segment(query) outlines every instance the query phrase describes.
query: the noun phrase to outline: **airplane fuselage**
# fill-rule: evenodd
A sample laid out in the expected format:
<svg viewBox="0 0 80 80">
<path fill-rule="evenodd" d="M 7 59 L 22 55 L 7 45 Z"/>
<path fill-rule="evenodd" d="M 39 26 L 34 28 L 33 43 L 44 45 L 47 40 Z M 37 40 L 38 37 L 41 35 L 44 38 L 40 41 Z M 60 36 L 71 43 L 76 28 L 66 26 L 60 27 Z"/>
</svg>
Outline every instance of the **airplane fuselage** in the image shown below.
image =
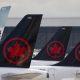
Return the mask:
<svg viewBox="0 0 80 80">
<path fill-rule="evenodd" d="M 75 79 L 76 78 L 80 78 L 80 67 L 71 67 L 57 66 L 31 66 L 31 68 L 41 70 L 47 71 L 49 75 L 49 80 L 63 80 L 69 78 Z"/>
</svg>

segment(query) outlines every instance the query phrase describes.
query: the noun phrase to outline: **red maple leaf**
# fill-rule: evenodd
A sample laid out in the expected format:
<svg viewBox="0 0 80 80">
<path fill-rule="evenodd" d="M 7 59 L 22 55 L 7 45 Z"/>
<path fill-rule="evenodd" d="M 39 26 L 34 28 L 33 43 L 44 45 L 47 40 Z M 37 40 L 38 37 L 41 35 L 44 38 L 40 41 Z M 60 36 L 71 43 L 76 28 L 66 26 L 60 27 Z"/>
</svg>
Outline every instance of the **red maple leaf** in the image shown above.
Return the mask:
<svg viewBox="0 0 80 80">
<path fill-rule="evenodd" d="M 60 54 L 62 48 L 57 44 L 54 44 L 54 46 L 50 48 L 51 54 Z"/>
<path fill-rule="evenodd" d="M 9 54 L 10 52 L 9 57 L 12 58 L 16 57 L 16 59 L 20 57 L 20 59 L 23 55 L 26 49 L 26 47 L 25 46 L 21 47 L 20 45 L 16 40 L 16 43 L 14 44 L 15 45 L 8 48 L 8 50 Z"/>
</svg>

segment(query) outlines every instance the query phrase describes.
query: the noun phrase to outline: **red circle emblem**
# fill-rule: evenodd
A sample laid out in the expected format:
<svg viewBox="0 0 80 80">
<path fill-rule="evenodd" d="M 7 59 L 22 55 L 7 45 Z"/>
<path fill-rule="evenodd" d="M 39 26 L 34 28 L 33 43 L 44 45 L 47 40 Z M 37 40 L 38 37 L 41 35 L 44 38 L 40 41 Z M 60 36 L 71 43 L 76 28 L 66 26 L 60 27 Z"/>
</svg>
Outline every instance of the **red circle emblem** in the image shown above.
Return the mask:
<svg viewBox="0 0 80 80">
<path fill-rule="evenodd" d="M 64 54 L 64 46 L 61 42 L 57 41 L 54 41 L 50 43 L 47 47 L 47 52 L 50 57 L 54 59 L 57 59 L 63 56 Z"/>
<path fill-rule="evenodd" d="M 76 61 L 77 59 L 80 63 L 80 45 L 76 47 L 78 48 L 75 49 L 75 55 Z"/>
<path fill-rule="evenodd" d="M 27 40 L 25 40 L 22 38 L 13 38 L 9 40 L 4 44 L 3 53 L 5 58 L 9 63 L 16 64 L 21 64 L 26 61 L 27 61 L 31 54 L 31 48 Z"/>
</svg>

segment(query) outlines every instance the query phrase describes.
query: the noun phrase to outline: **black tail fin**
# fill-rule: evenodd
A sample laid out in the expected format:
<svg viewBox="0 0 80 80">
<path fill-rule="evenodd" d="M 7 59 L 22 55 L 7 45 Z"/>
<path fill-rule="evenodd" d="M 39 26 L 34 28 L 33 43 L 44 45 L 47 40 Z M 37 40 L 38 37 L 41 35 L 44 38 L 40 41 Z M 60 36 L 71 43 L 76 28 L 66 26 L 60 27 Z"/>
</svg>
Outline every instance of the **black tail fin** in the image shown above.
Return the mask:
<svg viewBox="0 0 80 80">
<path fill-rule="evenodd" d="M 52 60 L 59 61 L 63 59 L 64 58 L 67 47 L 68 44 L 71 31 L 71 27 L 61 27 L 51 39 L 40 52 L 40 53 L 32 59 L 37 60 Z"/>
<path fill-rule="evenodd" d="M 40 15 L 26 15 L 20 22 L 16 27 L 11 33 L 0 45 L 0 54 L 1 52 L 0 57 L 0 67 L 24 67 L 28 68 L 30 66 L 30 62 L 31 62 L 32 55 L 34 48 L 37 36 L 39 30 L 40 24 L 42 17 L 41 13 Z"/>
<path fill-rule="evenodd" d="M 76 67 L 80 67 L 80 41 L 77 45 L 66 58 L 62 61 L 61 62 L 54 65 L 52 66 L 69 66 Z"/>
</svg>

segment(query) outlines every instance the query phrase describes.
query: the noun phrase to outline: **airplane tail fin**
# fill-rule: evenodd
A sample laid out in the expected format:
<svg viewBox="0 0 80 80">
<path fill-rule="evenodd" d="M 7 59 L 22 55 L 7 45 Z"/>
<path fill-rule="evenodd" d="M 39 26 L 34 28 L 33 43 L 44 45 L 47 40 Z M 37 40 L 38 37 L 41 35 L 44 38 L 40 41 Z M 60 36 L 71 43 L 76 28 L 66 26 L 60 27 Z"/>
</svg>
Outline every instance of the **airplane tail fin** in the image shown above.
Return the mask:
<svg viewBox="0 0 80 80">
<path fill-rule="evenodd" d="M 70 53 L 64 60 L 52 66 L 69 66 L 76 67 L 80 67 L 80 41 L 76 46 Z"/>
<path fill-rule="evenodd" d="M 39 53 L 38 55 L 33 58 L 33 60 L 46 60 L 59 61 L 63 59 L 64 58 L 67 47 L 69 40 L 70 35 L 71 33 L 71 29 L 73 28 L 69 27 L 61 27 L 49 41 Z"/>
<path fill-rule="evenodd" d="M 5 25 L 7 20 L 8 16 L 11 6 L 4 6 L 6 7 L 2 7 L 0 10 L 0 39 L 1 39 Z"/>
<path fill-rule="evenodd" d="M 2 7 L 0 11 L 0 27 L 5 27 L 6 21 L 8 17 L 8 16 L 11 6 L 4 6 L 6 7 Z"/>
<path fill-rule="evenodd" d="M 39 30 L 40 24 L 42 17 L 42 15 L 41 14 L 35 15 L 34 15 L 28 14 L 30 15 L 26 15 L 15 28 L 8 36 L 0 45 L 0 53 L 1 51 L 0 58 L 0 67 L 17 67 L 28 68 L 30 65 L 31 60 L 33 51 L 34 49 L 35 44 L 37 36 Z"/>
</svg>

